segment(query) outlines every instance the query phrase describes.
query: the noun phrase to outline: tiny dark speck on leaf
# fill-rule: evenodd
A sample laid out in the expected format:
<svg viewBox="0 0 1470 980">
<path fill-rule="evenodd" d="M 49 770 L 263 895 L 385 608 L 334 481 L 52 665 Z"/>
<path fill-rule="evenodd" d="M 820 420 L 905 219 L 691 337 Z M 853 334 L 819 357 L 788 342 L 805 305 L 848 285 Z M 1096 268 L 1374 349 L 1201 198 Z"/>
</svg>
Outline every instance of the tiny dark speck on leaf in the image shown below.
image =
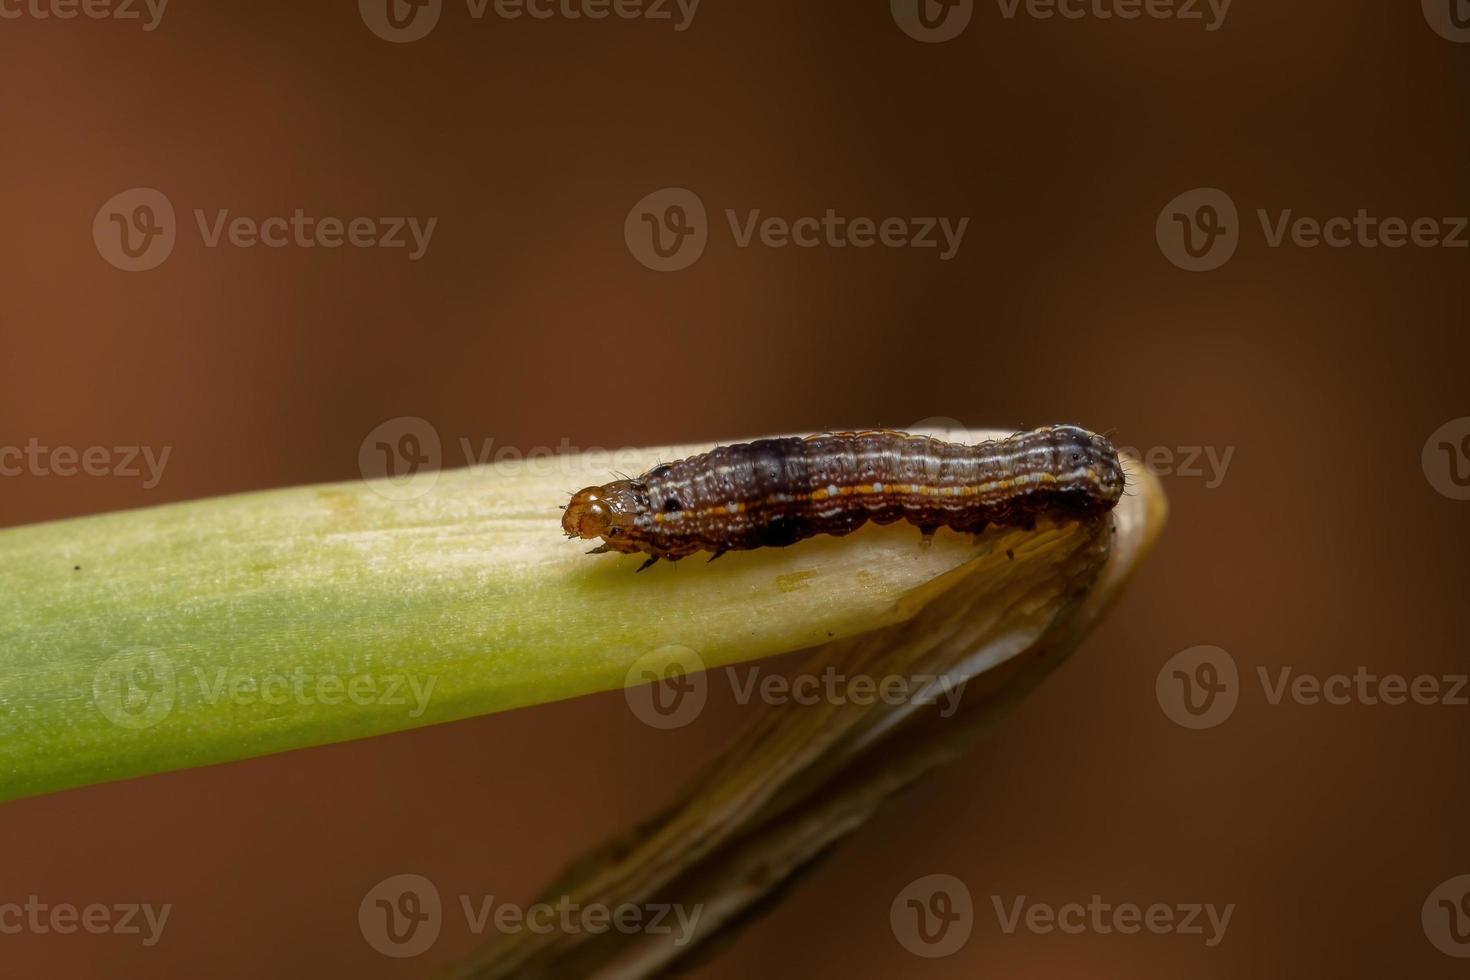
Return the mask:
<svg viewBox="0 0 1470 980">
<path fill-rule="evenodd" d="M 75 571 L 79 571 L 81 570 L 81 566 L 79 565 L 75 565 L 73 570 Z"/>
<path fill-rule="evenodd" d="M 1013 549 L 1007 549 L 1006 553 L 1008 560 L 1014 560 L 1014 554 Z"/>
</svg>

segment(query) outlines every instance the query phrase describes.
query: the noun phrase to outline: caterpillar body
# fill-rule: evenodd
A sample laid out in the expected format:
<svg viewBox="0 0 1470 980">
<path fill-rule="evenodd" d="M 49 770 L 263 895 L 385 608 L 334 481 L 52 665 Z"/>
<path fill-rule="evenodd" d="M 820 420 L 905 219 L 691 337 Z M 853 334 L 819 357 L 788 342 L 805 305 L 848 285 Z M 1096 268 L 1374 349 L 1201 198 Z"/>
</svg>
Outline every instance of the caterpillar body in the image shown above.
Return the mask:
<svg viewBox="0 0 1470 980">
<path fill-rule="evenodd" d="M 676 560 L 701 551 L 713 552 L 710 561 L 731 550 L 786 546 L 818 534 L 846 535 L 869 521 L 886 525 L 903 519 L 920 528 L 926 539 L 941 527 L 978 534 L 991 524 L 1030 527 L 1038 517 L 1079 518 L 1103 513 L 1117 504 L 1126 483 L 1116 450 L 1106 438 L 1074 425 L 1055 425 L 969 446 L 894 430 L 875 430 L 760 440 L 728 446 L 655 467 L 636 478 L 578 490 L 565 509 L 561 526 L 569 538 L 603 539 L 590 553 L 643 553 L 650 556 L 638 571 L 661 559 Z"/>
</svg>

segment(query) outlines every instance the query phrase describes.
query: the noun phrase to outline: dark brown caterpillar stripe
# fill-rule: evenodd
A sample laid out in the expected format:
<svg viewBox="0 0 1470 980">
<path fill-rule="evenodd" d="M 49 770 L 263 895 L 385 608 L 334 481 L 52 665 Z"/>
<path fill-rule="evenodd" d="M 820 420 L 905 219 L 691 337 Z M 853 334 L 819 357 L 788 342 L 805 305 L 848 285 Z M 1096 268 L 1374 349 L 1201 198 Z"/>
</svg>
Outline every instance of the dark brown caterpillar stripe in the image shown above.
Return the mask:
<svg viewBox="0 0 1470 980">
<path fill-rule="evenodd" d="M 1037 517 L 1081 518 L 1110 510 L 1122 494 L 1125 480 L 1116 450 L 1106 438 L 1073 425 L 1056 425 L 970 446 L 889 430 L 831 433 L 799 438 L 766 439 L 724 447 L 654 468 L 640 476 L 578 491 L 565 510 L 562 525 L 568 537 L 604 540 L 593 552 L 647 553 L 644 568 L 661 558 L 676 560 L 694 553 L 786 546 L 817 534 L 846 535 L 869 521 L 884 525 L 903 519 L 921 528 L 926 538 L 942 527 L 978 534 L 991 524 L 1030 527 Z"/>
</svg>

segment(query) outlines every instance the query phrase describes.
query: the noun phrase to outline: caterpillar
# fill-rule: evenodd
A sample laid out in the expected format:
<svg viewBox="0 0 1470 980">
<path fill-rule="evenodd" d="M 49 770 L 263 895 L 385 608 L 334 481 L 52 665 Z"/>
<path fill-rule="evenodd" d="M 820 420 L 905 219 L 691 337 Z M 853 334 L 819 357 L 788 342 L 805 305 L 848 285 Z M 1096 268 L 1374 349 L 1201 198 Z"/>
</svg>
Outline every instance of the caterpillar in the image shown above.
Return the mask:
<svg viewBox="0 0 1470 980">
<path fill-rule="evenodd" d="M 1117 452 L 1107 438 L 1074 425 L 1054 425 L 971 446 L 893 430 L 875 430 L 768 439 L 727 446 L 650 469 L 635 479 L 623 479 L 577 491 L 563 511 L 562 529 L 569 538 L 603 539 L 590 553 L 643 553 L 650 556 L 638 572 L 663 559 L 675 561 L 701 551 L 713 552 L 711 561 L 732 550 L 787 546 L 817 534 L 846 535 L 869 521 L 882 525 L 904 520 L 919 527 L 926 542 L 940 527 L 977 534 L 990 525 L 1032 527 L 1037 517 L 1080 518 L 1110 511 L 1122 494 L 1126 480 Z"/>
</svg>

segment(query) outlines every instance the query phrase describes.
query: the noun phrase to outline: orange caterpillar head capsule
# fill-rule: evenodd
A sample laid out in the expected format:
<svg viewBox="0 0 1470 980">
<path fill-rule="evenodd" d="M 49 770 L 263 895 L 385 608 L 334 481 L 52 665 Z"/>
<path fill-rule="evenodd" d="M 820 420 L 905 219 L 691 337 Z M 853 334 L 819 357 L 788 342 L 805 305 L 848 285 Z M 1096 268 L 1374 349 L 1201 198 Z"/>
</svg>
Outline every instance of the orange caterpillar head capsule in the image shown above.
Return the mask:
<svg viewBox="0 0 1470 980">
<path fill-rule="evenodd" d="M 647 512 L 647 494 L 638 483 L 627 480 L 621 480 L 602 486 L 587 487 L 574 494 L 563 515 L 562 526 L 568 537 L 585 539 L 602 538 L 608 550 L 631 552 L 640 550 L 634 539 L 640 524 L 640 516 Z"/>
</svg>

